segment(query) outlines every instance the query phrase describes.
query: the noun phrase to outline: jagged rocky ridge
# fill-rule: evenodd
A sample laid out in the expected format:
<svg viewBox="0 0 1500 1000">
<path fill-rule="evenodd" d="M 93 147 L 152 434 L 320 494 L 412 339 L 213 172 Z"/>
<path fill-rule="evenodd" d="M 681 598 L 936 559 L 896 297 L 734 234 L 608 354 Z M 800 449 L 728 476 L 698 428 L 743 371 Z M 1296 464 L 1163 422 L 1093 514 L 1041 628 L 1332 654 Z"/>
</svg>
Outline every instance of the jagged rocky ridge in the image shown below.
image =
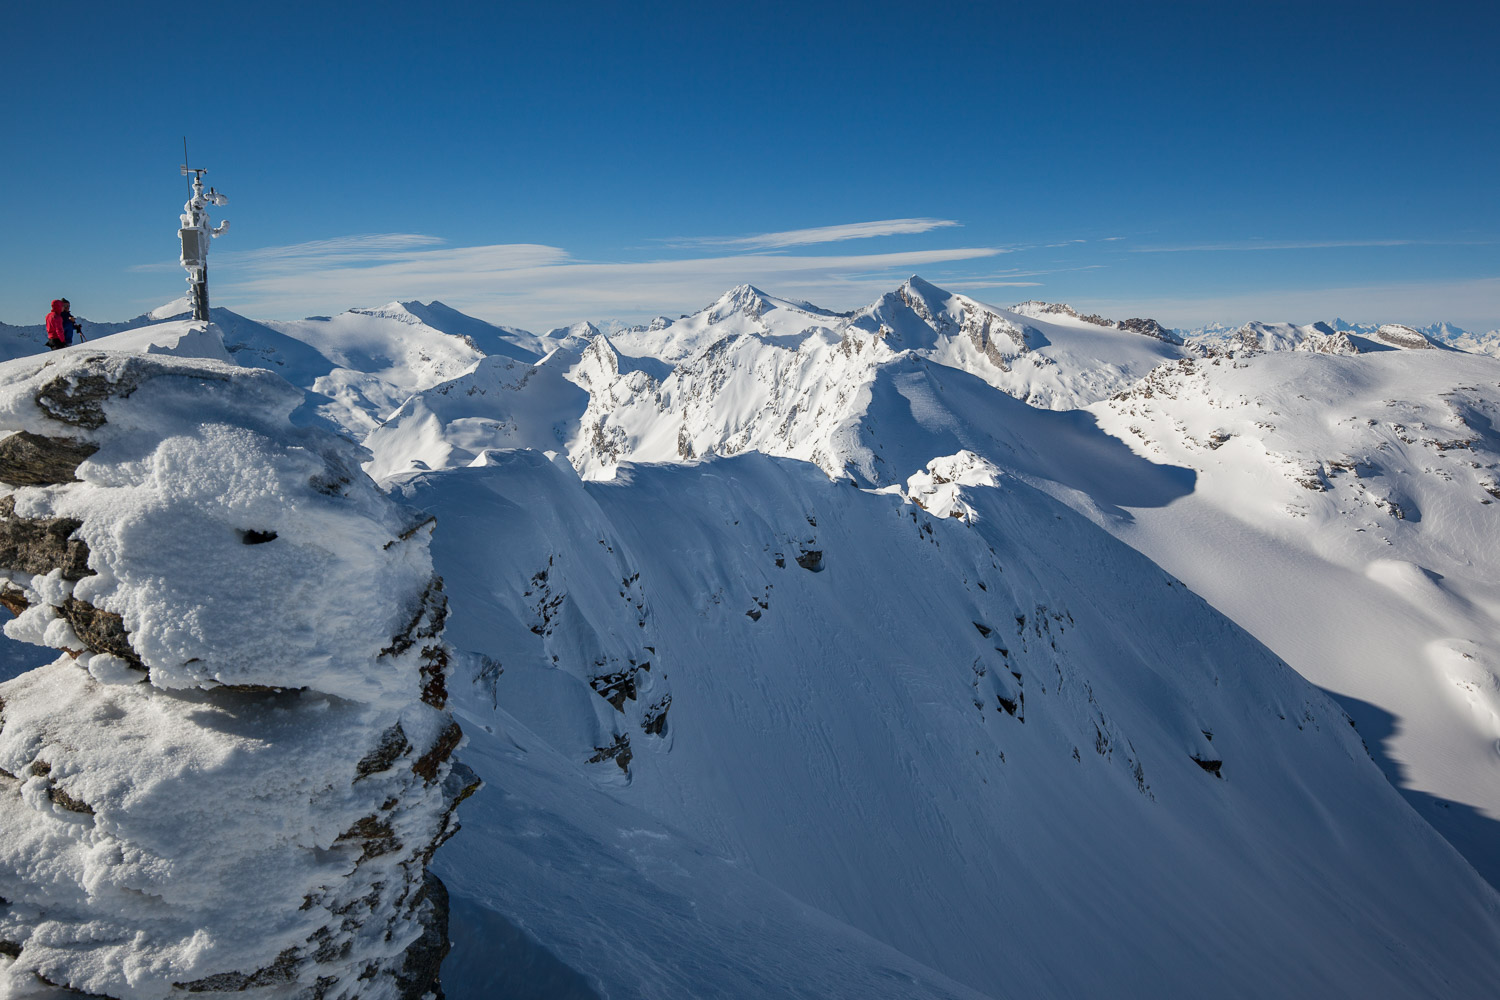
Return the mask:
<svg viewBox="0 0 1500 1000">
<path fill-rule="evenodd" d="M 445 706 L 450 653 L 442 638 L 447 602 L 428 553 L 431 519 L 390 501 L 359 471 L 360 449 L 324 431 L 294 428 L 287 419 L 304 395 L 275 375 L 222 362 L 78 349 L 0 366 L 0 483 L 0 601 L 15 615 L 5 634 L 60 650 L 57 660 L 0 685 L 0 995 L 86 995 L 142 1000 L 206 993 L 318 998 L 431 997 L 446 946 L 446 892 L 426 868 L 434 850 L 456 829 L 455 808 L 476 780 L 451 758 L 462 734 Z"/>
</svg>

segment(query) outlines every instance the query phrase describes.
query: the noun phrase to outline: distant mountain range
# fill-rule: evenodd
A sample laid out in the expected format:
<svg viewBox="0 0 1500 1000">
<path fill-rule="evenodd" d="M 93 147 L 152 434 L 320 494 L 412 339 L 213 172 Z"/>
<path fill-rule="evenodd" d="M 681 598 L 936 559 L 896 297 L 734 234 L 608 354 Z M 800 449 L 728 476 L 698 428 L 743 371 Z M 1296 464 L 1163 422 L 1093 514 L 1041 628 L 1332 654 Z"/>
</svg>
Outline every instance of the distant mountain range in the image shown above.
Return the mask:
<svg viewBox="0 0 1500 1000">
<path fill-rule="evenodd" d="M 218 309 L 208 330 L 159 311 L 117 342 L 133 351 L 188 354 L 276 372 L 303 392 L 292 423 L 334 429 L 364 446 L 364 470 L 388 495 L 436 516 L 431 552 L 450 604 L 451 704 L 469 739 L 459 754 L 488 784 L 463 806 L 464 832 L 433 860 L 453 897 L 450 996 L 1491 996 L 1500 969 L 1500 681 L 1500 362 L 1462 330 L 1328 322 L 1172 331 L 1147 318 L 1110 319 L 1039 301 L 1000 309 L 913 277 L 861 309 L 840 313 L 740 285 L 693 313 L 643 324 L 585 323 L 540 334 L 485 323 L 437 303 L 402 302 L 291 322 L 255 321 Z"/>
</svg>

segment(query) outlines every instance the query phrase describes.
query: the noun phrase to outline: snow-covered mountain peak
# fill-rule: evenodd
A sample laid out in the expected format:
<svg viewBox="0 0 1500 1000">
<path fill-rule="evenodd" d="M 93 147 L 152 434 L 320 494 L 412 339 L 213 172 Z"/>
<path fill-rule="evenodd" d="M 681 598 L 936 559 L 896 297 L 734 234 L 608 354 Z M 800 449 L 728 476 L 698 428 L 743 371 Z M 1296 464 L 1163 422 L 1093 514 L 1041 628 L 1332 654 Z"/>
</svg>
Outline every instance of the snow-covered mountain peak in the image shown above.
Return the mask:
<svg viewBox="0 0 1500 1000">
<path fill-rule="evenodd" d="M 1433 349 L 1437 346 L 1426 335 L 1411 327 L 1399 324 L 1383 324 L 1375 331 L 1374 338 L 1385 345 L 1406 350 L 1420 350 Z"/>
<path fill-rule="evenodd" d="M 742 313 L 752 319 L 759 319 L 763 313 L 777 306 L 772 299 L 759 289 L 749 284 L 742 284 L 731 289 L 704 310 L 710 323 L 721 322 L 738 313 Z"/>
<path fill-rule="evenodd" d="M 1242 325 L 1234 335 L 1233 344 L 1253 350 L 1272 351 L 1297 351 L 1339 355 L 1352 355 L 1360 353 L 1360 348 L 1347 332 L 1336 330 L 1324 321 L 1301 326 L 1288 323 L 1270 323 L 1254 321 Z"/>
</svg>

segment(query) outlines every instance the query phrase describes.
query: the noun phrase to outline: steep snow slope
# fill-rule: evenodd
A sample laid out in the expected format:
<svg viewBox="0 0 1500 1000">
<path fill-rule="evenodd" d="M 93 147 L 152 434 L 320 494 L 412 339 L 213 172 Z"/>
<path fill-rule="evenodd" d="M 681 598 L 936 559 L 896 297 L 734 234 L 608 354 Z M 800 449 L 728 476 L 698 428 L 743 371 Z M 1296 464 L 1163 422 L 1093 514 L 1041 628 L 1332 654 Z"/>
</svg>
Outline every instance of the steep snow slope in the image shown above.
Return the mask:
<svg viewBox="0 0 1500 1000">
<path fill-rule="evenodd" d="M 575 397 L 527 433 L 537 440 L 566 436 L 573 463 L 588 478 L 609 478 L 621 462 L 683 462 L 755 451 L 813 461 L 832 476 L 850 475 L 871 486 L 904 485 L 933 458 L 967 449 L 1027 476 L 1152 555 L 1269 643 L 1306 675 L 1346 696 L 1371 733 L 1400 729 L 1386 764 L 1391 776 L 1492 879 L 1500 881 L 1489 820 L 1500 808 L 1493 735 L 1485 725 L 1497 687 L 1478 652 L 1429 652 L 1428 643 L 1452 636 L 1490 636 L 1492 596 L 1469 594 L 1476 572 L 1484 587 L 1499 565 L 1496 528 L 1484 520 L 1496 461 L 1484 439 L 1496 380 L 1491 361 L 1450 352 L 1393 350 L 1357 333 L 1361 353 L 1333 362 L 1306 350 L 1259 352 L 1242 343 L 1235 357 L 1180 359 L 1141 383 L 1127 398 L 1150 421 L 1138 421 L 1118 403 L 1094 407 L 1108 431 L 1144 449 L 1135 427 L 1166 451 L 1146 451 L 1186 469 L 1217 470 L 1197 487 L 1155 470 L 1144 479 L 1112 459 L 1109 441 L 1078 413 L 1049 422 L 1033 407 L 1011 407 L 971 376 L 928 360 L 945 337 L 963 342 L 965 325 L 992 323 L 986 338 L 997 343 L 996 321 L 962 299 L 910 282 L 882 301 L 886 330 L 828 329 L 782 340 L 751 332 L 722 337 L 666 374 L 645 371 L 598 337 L 570 370 L 570 379 L 591 393 L 584 408 Z M 1010 323 L 1059 342 L 1064 320 L 1078 337 L 1103 337 L 1105 346 L 1146 344 L 1142 367 L 1179 348 L 1072 316 L 1065 308 L 1030 305 Z M 473 403 L 501 430 L 487 437 L 483 418 L 469 425 L 453 465 L 515 438 L 528 406 L 500 392 Z M 1401 608 L 1443 606 L 1416 577 L 1395 587 L 1375 580 L 1408 571 L 1367 569 L 1391 558 L 1425 568 L 1476 607 L 1430 627 Z M 1374 519 L 1396 520 L 1426 546 L 1408 555 L 1340 555 L 1348 537 L 1373 539 Z M 390 455 L 385 436 L 370 439 L 381 475 L 443 460 L 431 445 Z M 1368 420 L 1399 429 L 1431 424 L 1426 446 L 1360 437 Z M 1317 494 L 1298 479 L 1351 498 L 1306 518 L 1288 515 L 1286 505 Z M 1344 333 L 1260 324 L 1253 329 L 1285 348 Z M 1477 431 L 1456 423 L 1457 411 L 1429 412 L 1425 399 L 1463 386 L 1456 399 Z M 1093 361 L 1052 365 L 1075 387 L 1103 369 Z M 1173 403 L 1162 386 L 1188 372 L 1197 403 Z M 1435 500 L 1409 495 L 1413 482 L 1443 498 L 1440 515 L 1421 517 Z M 985 358 L 965 364 L 992 385 L 998 370 Z M 983 432 L 986 420 L 1015 429 L 1004 441 Z M 1348 565 L 1330 578 L 1320 569 L 1329 559 Z M 1264 447 L 1249 465 L 1225 462 Z M 1447 656 L 1455 666 L 1411 668 Z M 1397 468 L 1384 465 L 1390 448 L 1402 455 Z M 400 418 L 387 429 L 392 442 L 403 433 Z M 1168 508 L 1155 503 L 1160 496 L 1185 496 Z M 1363 401 L 1330 405 L 1354 391 Z"/>
<path fill-rule="evenodd" d="M 398 491 L 454 529 L 434 543 L 454 604 L 450 638 L 465 651 L 474 682 L 460 695 L 481 774 L 502 794 L 485 807 L 519 827 L 469 832 L 454 843 L 445 873 L 485 872 L 454 888 L 459 913 L 496 912 L 526 930 L 524 954 L 601 996 L 653 996 L 665 981 L 684 994 L 782 994 L 784 984 L 818 983 L 799 995 L 941 995 L 929 980 L 879 987 L 817 974 L 819 952 L 848 948 L 816 927 L 758 987 L 723 980 L 762 960 L 761 926 L 784 936 L 789 908 L 757 888 L 742 898 L 745 939 L 727 940 L 717 896 L 746 880 L 774 888 L 984 995 L 1486 996 L 1499 969 L 1500 899 L 1388 787 L 1340 709 L 1171 578 L 1051 498 L 1000 470 L 962 494 L 968 518 L 936 518 L 897 495 L 868 493 L 801 463 L 750 455 L 691 466 L 636 468 L 611 483 L 580 483 L 569 465 L 531 452 L 495 452 L 473 467 L 415 476 Z M 585 808 L 600 793 L 619 806 Z M 682 924 L 701 902 L 709 918 Z M 553 814 L 547 778 L 564 804 Z"/>
<path fill-rule="evenodd" d="M 1168 509 L 1134 509 L 1130 518 L 1100 517 L 1101 523 L 1149 555 L 1279 653 L 1308 678 L 1342 696 L 1367 731 L 1387 733 L 1382 749 L 1393 780 L 1413 793 L 1413 801 L 1496 883 L 1500 876 L 1500 663 L 1493 650 L 1500 627 L 1500 474 L 1500 371 L 1493 360 L 1446 351 L 1389 351 L 1345 359 L 1269 353 L 1162 367 L 1134 389 L 1093 408 L 1103 425 L 1148 457 L 1196 469 L 1198 488 Z"/>
</svg>

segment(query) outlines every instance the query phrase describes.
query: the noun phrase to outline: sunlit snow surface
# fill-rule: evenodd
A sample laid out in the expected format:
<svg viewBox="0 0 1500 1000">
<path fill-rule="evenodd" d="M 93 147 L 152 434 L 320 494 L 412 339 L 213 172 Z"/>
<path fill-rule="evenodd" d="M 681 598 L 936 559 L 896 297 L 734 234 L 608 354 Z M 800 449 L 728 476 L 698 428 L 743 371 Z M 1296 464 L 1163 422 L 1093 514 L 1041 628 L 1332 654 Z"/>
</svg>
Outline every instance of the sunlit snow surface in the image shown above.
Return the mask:
<svg viewBox="0 0 1500 1000">
<path fill-rule="evenodd" d="M 1495 741 L 1496 504 L 1489 504 L 1500 365 L 1452 351 L 1228 351 L 1220 356 L 1055 312 L 994 310 L 915 279 L 866 309 L 842 316 L 741 287 L 695 315 L 610 334 L 583 326 L 535 338 L 413 302 L 286 325 L 219 317 L 228 353 L 307 389 L 299 419 L 342 427 L 373 451 L 367 469 L 401 497 L 439 515 L 432 553 L 454 606 L 448 637 L 463 651 L 453 699 L 472 743 L 461 754 L 489 783 L 464 809 L 465 831 L 436 857 L 455 899 L 450 996 L 1489 996 L 1500 973 L 1500 897 L 1393 792 L 1361 745 L 1478 866 L 1490 864 L 1499 798 Z"/>
</svg>

